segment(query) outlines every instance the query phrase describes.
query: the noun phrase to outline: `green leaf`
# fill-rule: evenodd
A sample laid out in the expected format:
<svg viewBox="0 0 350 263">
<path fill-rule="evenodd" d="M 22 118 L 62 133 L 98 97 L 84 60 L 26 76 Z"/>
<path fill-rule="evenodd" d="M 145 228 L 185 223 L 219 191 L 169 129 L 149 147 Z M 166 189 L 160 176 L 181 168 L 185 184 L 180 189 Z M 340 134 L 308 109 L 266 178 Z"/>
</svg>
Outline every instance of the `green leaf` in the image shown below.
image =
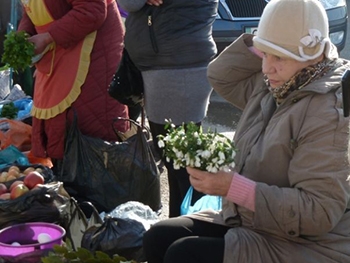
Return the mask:
<svg viewBox="0 0 350 263">
<path fill-rule="evenodd" d="M 96 251 L 95 253 L 95 257 L 98 259 L 106 259 L 106 258 L 110 259 L 109 255 L 101 251 Z"/>
<path fill-rule="evenodd" d="M 63 261 L 62 257 L 53 255 L 50 255 L 46 257 L 42 257 L 41 260 L 42 263 L 62 263 L 66 261 Z"/>
<path fill-rule="evenodd" d="M 85 260 L 89 258 L 93 258 L 94 257 L 90 251 L 84 248 L 79 247 L 78 249 L 77 247 L 77 251 L 76 253 L 79 259 Z"/>
</svg>

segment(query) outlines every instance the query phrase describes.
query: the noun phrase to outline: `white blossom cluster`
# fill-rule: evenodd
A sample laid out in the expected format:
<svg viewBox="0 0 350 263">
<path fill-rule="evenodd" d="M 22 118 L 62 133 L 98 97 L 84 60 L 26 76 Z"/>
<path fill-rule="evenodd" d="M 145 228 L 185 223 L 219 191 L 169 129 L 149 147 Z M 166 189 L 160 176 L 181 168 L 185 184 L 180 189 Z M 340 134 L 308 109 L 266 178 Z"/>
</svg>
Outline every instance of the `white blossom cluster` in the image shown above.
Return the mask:
<svg viewBox="0 0 350 263">
<path fill-rule="evenodd" d="M 226 170 L 234 168 L 235 164 L 234 159 L 236 154 L 236 150 L 233 141 L 220 133 L 207 131 L 206 133 L 202 133 L 202 128 L 198 127 L 195 123 L 192 122 L 187 124 L 176 127 L 171 123 L 167 124 L 168 133 L 164 136 L 160 135 L 158 137 L 158 145 L 160 148 L 164 148 L 164 152 L 167 162 L 173 162 L 174 169 L 184 168 L 188 166 L 214 173 L 218 172 L 220 170 Z"/>
</svg>

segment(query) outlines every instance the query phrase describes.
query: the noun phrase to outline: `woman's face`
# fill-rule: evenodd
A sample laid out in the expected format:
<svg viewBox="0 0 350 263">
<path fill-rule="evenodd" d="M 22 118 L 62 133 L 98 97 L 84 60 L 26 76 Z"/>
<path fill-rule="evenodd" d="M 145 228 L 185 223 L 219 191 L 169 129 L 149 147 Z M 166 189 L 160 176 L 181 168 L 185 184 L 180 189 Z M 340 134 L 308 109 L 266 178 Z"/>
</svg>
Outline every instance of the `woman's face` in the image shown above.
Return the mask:
<svg viewBox="0 0 350 263">
<path fill-rule="evenodd" d="M 300 62 L 299 61 L 292 59 L 279 57 L 271 54 L 263 53 L 262 62 L 262 71 L 267 77 L 270 84 L 270 87 L 275 88 L 282 86 L 285 83 L 293 76 L 302 69 L 316 62 L 312 61 Z"/>
</svg>

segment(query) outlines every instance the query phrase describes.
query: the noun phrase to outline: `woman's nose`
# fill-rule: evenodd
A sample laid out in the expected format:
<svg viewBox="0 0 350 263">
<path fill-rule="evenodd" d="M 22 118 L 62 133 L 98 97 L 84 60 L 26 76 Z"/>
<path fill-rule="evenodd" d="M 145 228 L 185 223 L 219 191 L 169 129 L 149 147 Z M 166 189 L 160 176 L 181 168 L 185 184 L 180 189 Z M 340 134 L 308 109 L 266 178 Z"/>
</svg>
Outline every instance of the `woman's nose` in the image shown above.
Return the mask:
<svg viewBox="0 0 350 263">
<path fill-rule="evenodd" d="M 263 74 L 269 74 L 274 73 L 275 69 L 271 60 L 272 59 L 266 58 L 268 57 L 263 57 L 262 66 L 262 70 Z"/>
</svg>

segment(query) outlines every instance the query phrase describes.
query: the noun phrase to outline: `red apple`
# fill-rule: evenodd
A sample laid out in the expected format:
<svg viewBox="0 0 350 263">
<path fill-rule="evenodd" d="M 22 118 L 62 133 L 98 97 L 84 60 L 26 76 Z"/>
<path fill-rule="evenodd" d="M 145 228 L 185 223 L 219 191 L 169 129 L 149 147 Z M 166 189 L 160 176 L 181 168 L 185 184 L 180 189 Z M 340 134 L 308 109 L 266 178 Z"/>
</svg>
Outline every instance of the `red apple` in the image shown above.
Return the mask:
<svg viewBox="0 0 350 263">
<path fill-rule="evenodd" d="M 5 184 L 1 183 L 0 184 L 0 195 L 1 195 L 8 192 L 8 190 Z"/>
<path fill-rule="evenodd" d="M 6 193 L 4 193 L 0 195 L 0 199 L 2 200 L 6 200 L 10 199 L 10 193 L 8 192 Z"/>
<path fill-rule="evenodd" d="M 10 199 L 14 199 L 19 197 L 28 192 L 29 191 L 28 187 L 23 184 L 18 184 L 18 185 L 14 187 L 10 193 Z"/>
<path fill-rule="evenodd" d="M 15 181 L 10 185 L 9 189 L 10 193 L 14 187 L 20 184 L 24 184 L 23 181 L 19 180 Z"/>
<path fill-rule="evenodd" d="M 34 188 L 37 184 L 44 184 L 44 178 L 40 173 L 36 171 L 31 171 L 33 172 L 28 173 L 25 177 L 23 181 L 26 186 L 30 189 Z"/>
</svg>

